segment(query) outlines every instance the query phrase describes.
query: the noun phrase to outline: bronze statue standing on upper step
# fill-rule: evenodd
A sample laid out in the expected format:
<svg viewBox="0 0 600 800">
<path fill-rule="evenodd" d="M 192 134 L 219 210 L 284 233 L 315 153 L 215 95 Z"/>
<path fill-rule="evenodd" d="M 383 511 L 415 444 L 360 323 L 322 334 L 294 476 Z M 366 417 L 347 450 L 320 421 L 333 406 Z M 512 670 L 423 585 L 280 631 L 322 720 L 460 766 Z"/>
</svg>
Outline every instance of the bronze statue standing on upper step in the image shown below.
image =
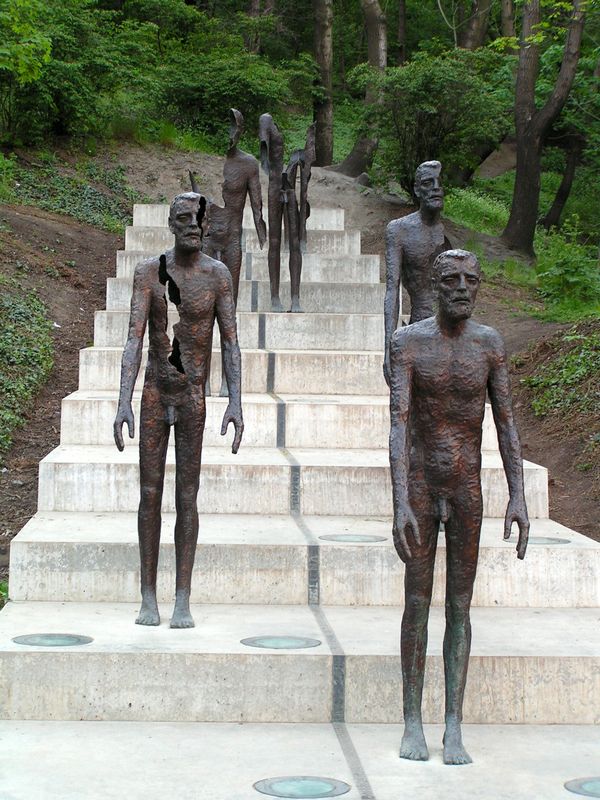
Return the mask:
<svg viewBox="0 0 600 800">
<path fill-rule="evenodd" d="M 415 173 L 414 191 L 420 205 L 418 211 L 390 222 L 387 227 L 385 236 L 386 254 L 386 289 L 384 307 L 385 341 L 384 375 L 389 387 L 389 346 L 392 335 L 398 326 L 401 301 L 402 282 L 406 287 L 411 301 L 410 323 L 432 316 L 434 312 L 433 302 L 434 298 L 431 280 L 431 267 L 439 252 L 450 249 L 451 245 L 445 235 L 441 215 L 443 208 L 443 190 L 441 182 L 441 164 L 437 160 L 421 163 Z"/>
</svg>

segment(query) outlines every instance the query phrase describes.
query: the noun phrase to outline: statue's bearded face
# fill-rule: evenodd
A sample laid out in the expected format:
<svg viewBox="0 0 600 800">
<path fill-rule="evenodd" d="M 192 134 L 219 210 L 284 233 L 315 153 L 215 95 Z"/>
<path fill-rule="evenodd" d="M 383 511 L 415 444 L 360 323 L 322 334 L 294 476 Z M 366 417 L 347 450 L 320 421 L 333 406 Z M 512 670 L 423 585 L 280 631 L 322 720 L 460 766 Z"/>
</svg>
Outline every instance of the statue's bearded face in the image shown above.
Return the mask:
<svg viewBox="0 0 600 800">
<path fill-rule="evenodd" d="M 480 266 L 474 257 L 465 259 L 451 258 L 444 260 L 434 274 L 433 281 L 437 294 L 439 311 L 440 315 L 450 322 L 455 323 L 469 318 L 472 314 L 481 278 Z"/>
<path fill-rule="evenodd" d="M 439 170 L 431 169 L 423 171 L 415 183 L 415 193 L 420 203 L 421 207 L 433 211 L 441 210 L 443 207 L 443 202 L 444 194 Z"/>
<path fill-rule="evenodd" d="M 177 246 L 182 250 L 193 251 L 200 250 L 202 245 L 202 218 L 204 214 L 204 208 L 201 209 L 201 199 L 199 195 L 197 198 L 181 199 L 172 206 L 169 218 L 169 228 L 175 237 Z"/>
</svg>

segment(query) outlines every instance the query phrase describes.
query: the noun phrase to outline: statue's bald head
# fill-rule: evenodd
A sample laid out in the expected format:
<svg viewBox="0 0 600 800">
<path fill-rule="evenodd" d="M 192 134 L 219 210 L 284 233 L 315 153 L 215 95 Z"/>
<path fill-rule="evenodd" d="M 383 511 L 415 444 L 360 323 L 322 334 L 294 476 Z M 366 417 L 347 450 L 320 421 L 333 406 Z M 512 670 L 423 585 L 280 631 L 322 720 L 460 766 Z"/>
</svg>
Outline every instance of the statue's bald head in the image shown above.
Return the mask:
<svg viewBox="0 0 600 800">
<path fill-rule="evenodd" d="M 169 214 L 169 228 L 175 236 L 177 246 L 187 250 L 196 250 L 200 249 L 202 242 L 203 223 L 207 207 L 207 201 L 204 196 L 194 192 L 186 192 L 176 196 L 171 203 Z"/>
</svg>

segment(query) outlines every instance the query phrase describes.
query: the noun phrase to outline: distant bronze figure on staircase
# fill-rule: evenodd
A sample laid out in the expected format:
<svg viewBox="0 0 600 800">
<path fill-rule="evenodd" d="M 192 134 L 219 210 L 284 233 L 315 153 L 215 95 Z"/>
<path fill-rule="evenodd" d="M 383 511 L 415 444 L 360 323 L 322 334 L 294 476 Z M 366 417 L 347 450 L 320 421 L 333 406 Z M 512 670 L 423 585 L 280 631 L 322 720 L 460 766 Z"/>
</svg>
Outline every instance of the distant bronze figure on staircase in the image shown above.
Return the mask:
<svg viewBox="0 0 600 800">
<path fill-rule="evenodd" d="M 452 247 L 445 235 L 441 215 L 443 208 L 443 188 L 441 182 L 441 164 L 437 160 L 421 163 L 415 173 L 414 193 L 419 202 L 419 209 L 415 212 L 392 221 L 388 224 L 385 235 L 386 257 L 386 289 L 384 307 L 385 341 L 384 375 L 389 387 L 389 346 L 391 338 L 399 323 L 402 284 L 406 286 L 411 302 L 410 324 L 431 316 L 434 312 L 434 296 L 431 280 L 431 268 L 437 254 Z"/>
<path fill-rule="evenodd" d="M 440 521 L 444 523 L 446 543 L 446 627 L 443 647 L 446 707 L 443 758 L 446 764 L 464 764 L 472 762 L 462 742 L 462 711 L 471 641 L 470 607 L 476 571 L 483 507 L 480 473 L 482 430 L 487 392 L 490 400 L 509 491 L 509 501 L 505 517 L 504 538 L 509 539 L 513 522 L 518 523 L 517 557 L 524 559 L 528 540 L 529 523 L 525 499 L 521 450 L 512 408 L 507 359 L 502 337 L 493 329 L 470 320 L 481 278 L 480 266 L 475 255 L 464 250 L 450 250 L 437 256 L 432 269 L 433 294 L 439 306 L 436 315 L 397 330 L 390 339 L 391 406 L 390 459 L 394 510 L 393 533 L 395 547 L 405 566 L 405 608 L 402 621 L 401 650 L 403 685 L 404 733 L 399 756 L 414 760 L 427 760 L 429 755 L 423 731 L 421 708 L 427 647 L 427 629 Z"/>
<path fill-rule="evenodd" d="M 280 298 L 280 277 L 283 209 L 282 198 L 282 187 L 284 163 L 284 143 L 282 134 L 270 114 L 262 114 L 259 120 L 260 161 L 262 168 L 269 177 L 268 192 L 268 264 L 271 298 L 271 311 L 280 312 L 284 311 Z"/>
<path fill-rule="evenodd" d="M 204 197 L 194 192 L 176 196 L 170 207 L 169 227 L 175 238 L 174 247 L 162 255 L 144 261 L 135 268 L 128 337 L 123 353 L 118 409 L 114 424 L 115 443 L 121 452 L 124 447 L 122 428 L 126 422 L 130 438 L 134 436 L 132 397 L 141 362 L 145 331 L 148 326 L 148 359 L 141 402 L 140 427 L 140 502 L 138 514 L 138 529 L 141 563 L 141 610 L 136 622 L 143 625 L 158 625 L 160 621 L 156 592 L 161 523 L 161 508 L 168 441 L 173 426 L 175 437 L 175 463 L 176 522 L 175 527 L 176 596 L 171 628 L 194 627 L 189 605 L 192 573 L 198 534 L 197 498 L 199 486 L 203 434 L 206 414 L 205 391 L 215 318 L 219 326 L 224 368 L 229 390 L 229 401 L 223 420 L 221 433 L 225 435 L 230 422 L 236 428 L 231 452 L 236 453 L 241 442 L 243 427 L 241 404 L 241 356 L 237 340 L 233 280 L 226 265 L 201 252 L 203 235 L 211 230 L 210 209 Z M 168 312 L 167 296 L 178 307 L 179 321 L 174 327 L 172 341 L 167 332 Z"/>
<path fill-rule="evenodd" d="M 203 244 L 203 249 L 206 254 L 226 264 L 232 275 L 234 304 L 237 306 L 242 257 L 242 239 L 244 210 L 247 196 L 249 197 L 255 226 L 261 249 L 266 241 L 267 234 L 262 209 L 262 196 L 259 173 L 259 163 L 255 157 L 239 149 L 238 144 L 244 129 L 243 115 L 236 109 L 231 108 L 230 114 L 229 145 L 223 171 L 222 195 L 224 206 L 213 205 L 211 216 L 211 229 Z M 227 396 L 227 388 L 222 350 L 222 371 L 220 396 Z M 193 175 L 190 173 L 193 192 L 200 191 Z"/>
</svg>

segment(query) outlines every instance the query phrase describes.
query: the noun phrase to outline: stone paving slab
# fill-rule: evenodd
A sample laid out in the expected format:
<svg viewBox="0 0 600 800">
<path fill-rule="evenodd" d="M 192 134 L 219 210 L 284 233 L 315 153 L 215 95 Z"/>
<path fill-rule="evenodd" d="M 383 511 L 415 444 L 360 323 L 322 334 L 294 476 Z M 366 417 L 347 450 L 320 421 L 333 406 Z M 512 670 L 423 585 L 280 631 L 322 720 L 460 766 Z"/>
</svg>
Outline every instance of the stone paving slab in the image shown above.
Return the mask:
<svg viewBox="0 0 600 800">
<path fill-rule="evenodd" d="M 250 515 L 202 515 L 191 593 L 195 603 L 296 604 L 319 601 L 327 605 L 402 605 L 404 601 L 403 566 L 392 547 L 391 519 L 336 517 L 261 516 Z M 116 602 L 136 602 L 139 597 L 139 560 L 136 513 L 101 514 L 37 512 L 11 544 L 10 595 L 12 600 Z M 534 607 L 592 607 L 600 605 L 600 544 L 550 520 L 532 520 L 530 548 L 524 561 L 515 559 L 516 532 L 508 543 L 502 539 L 502 519 L 483 520 L 478 573 L 473 600 L 473 606 Z M 173 534 L 174 514 L 164 514 L 158 584 L 159 599 L 164 603 L 171 600 L 175 583 Z M 432 604 L 443 605 L 445 589 L 445 537 L 440 533 Z M 321 537 L 344 536 L 347 541 L 332 541 Z M 362 535 L 376 539 L 365 542 L 356 541 Z"/>
<path fill-rule="evenodd" d="M 0 618 L 0 690 L 4 699 L 0 716 L 9 719 L 67 719 L 149 721 L 359 722 L 400 722 L 401 675 L 399 649 L 400 608 L 221 605 L 193 606 L 196 628 L 173 631 L 166 626 L 171 609 L 162 605 L 163 625 L 153 628 L 134 625 L 138 604 L 9 602 Z M 464 709 L 464 722 L 598 724 L 600 712 L 595 701 L 600 691 L 599 609 L 472 609 L 473 642 Z M 440 722 L 443 717 L 443 608 L 433 608 L 430 613 L 428 655 L 423 706 L 424 722 Z M 92 636 L 93 642 L 75 647 L 30 647 L 12 642 L 14 636 L 52 632 Z M 263 635 L 309 637 L 317 644 L 307 649 L 263 649 L 242 645 L 242 639 Z"/>
<path fill-rule="evenodd" d="M 181 800 L 258 800 L 265 797 L 252 788 L 262 778 L 297 774 L 323 776 L 347 782 L 352 789 L 342 797 L 352 800 L 393 800 L 410 799 L 469 800 L 574 800 L 575 796 L 563 788 L 568 779 L 599 774 L 597 755 L 600 748 L 600 729 L 593 726 L 464 726 L 464 738 L 475 763 L 461 768 L 446 767 L 441 760 L 441 725 L 425 726 L 431 755 L 429 763 L 401 761 L 397 754 L 402 731 L 400 725 L 381 725 L 174 723 L 32 722 L 0 722 L 0 769 L 5 800 L 156 800 L 175 797 Z"/>
</svg>

